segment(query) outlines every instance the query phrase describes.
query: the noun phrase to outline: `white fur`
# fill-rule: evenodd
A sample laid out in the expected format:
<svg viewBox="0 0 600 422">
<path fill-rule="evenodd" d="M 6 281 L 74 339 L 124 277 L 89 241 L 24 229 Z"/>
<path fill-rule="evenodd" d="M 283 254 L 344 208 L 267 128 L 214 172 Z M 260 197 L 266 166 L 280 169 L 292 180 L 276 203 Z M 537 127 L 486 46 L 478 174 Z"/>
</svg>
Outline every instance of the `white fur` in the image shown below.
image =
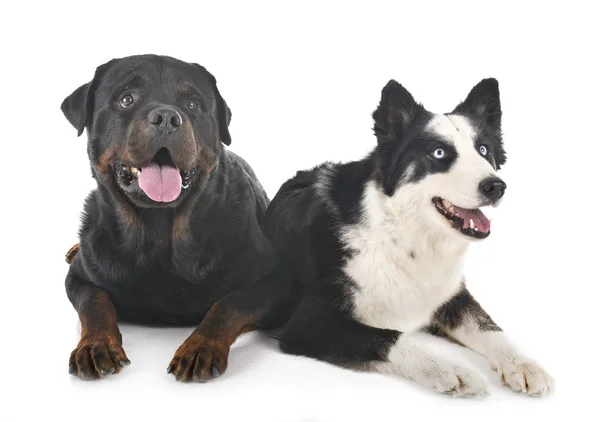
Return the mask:
<svg viewBox="0 0 600 422">
<path fill-rule="evenodd" d="M 363 201 L 363 218 L 359 224 L 347 227 L 342 233 L 342 242 L 356 253 L 345 263 L 344 272 L 357 284 L 353 294 L 353 312 L 356 319 L 370 326 L 399 330 L 404 333 L 410 333 L 429 323 L 434 312 L 446 301 L 456 294 L 461 285 L 463 258 L 468 244 L 466 239 L 454 235 L 453 230 L 443 231 L 422 217 L 424 203 L 414 200 L 419 190 L 413 186 L 404 187 L 402 195 L 387 196 L 371 181 L 366 186 Z M 373 365 L 374 370 L 406 377 L 434 390 L 460 396 L 488 396 L 488 383 L 475 371 L 461 367 L 435 355 L 413 334 L 402 334 L 389 352 L 388 361 Z M 432 207 L 430 200 L 427 206 Z"/>
<path fill-rule="evenodd" d="M 542 369 L 540 365 L 531 359 L 519 353 L 515 346 L 511 344 L 504 333 L 496 331 L 486 332 L 481 332 L 475 323 L 467 321 L 452 332 L 451 335 L 466 346 L 487 358 L 494 369 L 501 373 L 503 382 L 515 391 L 519 391 L 529 395 L 543 396 L 551 393 L 554 388 L 554 379 Z"/>
<path fill-rule="evenodd" d="M 420 210 L 412 205 L 411 194 L 390 198 L 380 191 L 372 181 L 366 186 L 363 202 L 364 212 L 363 219 L 358 225 L 346 227 L 342 233 L 342 240 L 345 245 L 355 251 L 355 255 L 345 263 L 344 272 L 358 285 L 353 295 L 354 313 L 357 320 L 372 326 L 399 330 L 405 332 L 413 331 L 428 323 L 436 309 L 455 294 L 459 288 L 462 278 L 463 257 L 467 247 L 467 240 L 454 235 L 451 231 L 443 232 L 429 224 L 419 216 Z M 428 206 L 433 207 L 430 201 Z"/>
<path fill-rule="evenodd" d="M 396 343 L 391 349 L 388 357 L 389 361 L 375 364 L 373 369 L 385 373 L 406 377 L 436 391 L 459 396 L 489 396 L 489 383 L 476 371 L 453 363 L 440 358 L 431 352 L 418 337 L 410 334 L 400 336 Z"/>
<path fill-rule="evenodd" d="M 478 185 L 482 179 L 492 174 L 494 169 L 476 150 L 474 144 L 475 132 L 466 119 L 459 116 L 436 115 L 426 128 L 455 146 L 458 153 L 457 161 L 449 173 L 428 175 L 417 183 L 402 183 L 392 197 L 386 196 L 372 181 L 367 184 L 361 203 L 363 212 L 361 222 L 342 230 L 341 241 L 356 254 L 345 263 L 344 271 L 356 284 L 357 288 L 353 293 L 354 314 L 359 321 L 372 326 L 408 332 L 416 330 L 429 322 L 434 312 L 457 292 L 463 278 L 463 263 L 469 239 L 451 227 L 451 223 L 437 212 L 431 201 L 434 196 L 440 196 L 462 207 L 473 208 L 479 205 Z"/>
<path fill-rule="evenodd" d="M 317 170 L 315 188 L 319 198 L 323 201 L 324 204 L 330 211 L 335 213 L 337 211 L 335 205 L 327 193 L 330 191 L 330 183 L 335 171 L 333 166 L 331 163 L 327 163 Z"/>
<path fill-rule="evenodd" d="M 480 208 L 479 182 L 495 174 L 495 168 L 481 156 L 475 145 L 475 132 L 465 117 L 437 115 L 428 123 L 427 130 L 433 132 L 456 148 L 458 157 L 449 172 L 429 175 L 415 183 L 402 183 L 390 198 L 372 181 L 367 183 L 361 202 L 362 214 L 359 223 L 341 229 L 341 242 L 354 253 L 345 263 L 343 271 L 356 285 L 351 289 L 352 309 L 355 318 L 362 323 L 375 327 L 398 330 L 402 333 L 389 352 L 388 361 L 374 364 L 375 370 L 407 377 L 436 390 L 457 395 L 483 396 L 488 394 L 488 384 L 477 372 L 446 361 L 432 353 L 418 338 L 414 332 L 430 322 L 437 309 L 457 293 L 463 280 L 463 263 L 470 239 L 451 227 L 451 222 L 439 214 L 432 203 L 432 198 L 439 196 L 463 208 Z M 457 328 L 455 337 L 464 344 L 485 356 L 502 372 L 504 381 L 512 388 L 534 395 L 544 395 L 552 389 L 552 380 L 538 365 L 518 354 L 501 332 L 481 332 L 474 323 Z M 327 197 L 331 168 L 324 168 L 318 175 L 317 192 L 320 196 Z"/>
<path fill-rule="evenodd" d="M 496 174 L 495 169 L 479 152 L 475 145 L 475 139 L 476 133 L 465 117 L 454 115 L 437 115 L 428 123 L 427 130 L 437 135 L 456 148 L 458 155 L 457 159 L 448 173 L 442 173 L 429 175 L 425 179 L 418 183 L 423 191 L 429 194 L 429 199 L 434 196 L 439 196 L 462 208 L 477 208 L 481 206 L 481 198 L 479 192 L 479 185 L 482 180 Z"/>
</svg>

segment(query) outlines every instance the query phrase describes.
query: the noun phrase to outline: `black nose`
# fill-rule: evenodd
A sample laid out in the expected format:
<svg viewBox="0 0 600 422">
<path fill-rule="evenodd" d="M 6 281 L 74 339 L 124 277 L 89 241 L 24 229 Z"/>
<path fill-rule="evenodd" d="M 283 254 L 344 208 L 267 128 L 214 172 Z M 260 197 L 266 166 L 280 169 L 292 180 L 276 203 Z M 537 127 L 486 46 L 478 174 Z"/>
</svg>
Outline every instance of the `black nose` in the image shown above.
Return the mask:
<svg viewBox="0 0 600 422">
<path fill-rule="evenodd" d="M 172 108 L 168 107 L 160 107 L 152 110 L 148 115 L 148 122 L 162 132 L 166 132 L 170 133 L 176 131 L 182 124 L 182 118 L 179 112 Z"/>
<path fill-rule="evenodd" d="M 484 197 L 493 201 L 498 201 L 504 194 L 506 187 L 506 183 L 497 177 L 490 177 L 485 179 L 480 183 L 479 188 L 480 192 Z"/>
</svg>

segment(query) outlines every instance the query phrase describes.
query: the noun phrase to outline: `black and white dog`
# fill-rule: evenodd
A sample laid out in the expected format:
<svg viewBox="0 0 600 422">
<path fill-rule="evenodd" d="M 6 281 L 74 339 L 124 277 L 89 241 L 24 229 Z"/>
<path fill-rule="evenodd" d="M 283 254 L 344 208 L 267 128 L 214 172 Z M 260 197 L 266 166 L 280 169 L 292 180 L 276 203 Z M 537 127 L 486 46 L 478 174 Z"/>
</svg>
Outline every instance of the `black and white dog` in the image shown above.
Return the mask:
<svg viewBox="0 0 600 422">
<path fill-rule="evenodd" d="M 267 210 L 267 233 L 293 272 L 297 282 L 296 309 L 282 332 L 280 347 L 287 353 L 312 357 L 346 367 L 394 374 L 406 377 L 435 390 L 460 396 L 483 396 L 489 394 L 488 382 L 477 371 L 446 360 L 429 350 L 419 333 L 423 331 L 447 337 L 483 355 L 502 375 L 503 381 L 513 389 L 531 395 L 547 395 L 553 388 L 553 380 L 537 363 L 519 353 L 465 287 L 463 263 L 470 241 L 485 238 L 490 234 L 490 221 L 479 208 L 498 205 L 507 186 L 495 173 L 507 161 L 501 135 L 501 111 L 498 86 L 496 79 L 485 79 L 473 88 L 466 99 L 450 113 L 441 115 L 429 112 L 401 85 L 392 80 L 384 87 L 379 107 L 373 114 L 377 146 L 367 157 L 359 161 L 342 164 L 325 163 L 308 171 L 301 171 L 281 187 Z"/>
</svg>

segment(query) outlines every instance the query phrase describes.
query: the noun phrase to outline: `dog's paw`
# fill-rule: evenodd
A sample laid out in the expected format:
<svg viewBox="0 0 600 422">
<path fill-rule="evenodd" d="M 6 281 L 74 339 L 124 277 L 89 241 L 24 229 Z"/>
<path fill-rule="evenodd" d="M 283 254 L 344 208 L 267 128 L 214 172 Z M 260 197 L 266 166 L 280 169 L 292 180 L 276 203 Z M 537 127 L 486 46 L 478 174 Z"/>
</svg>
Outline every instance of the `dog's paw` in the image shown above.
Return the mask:
<svg viewBox="0 0 600 422">
<path fill-rule="evenodd" d="M 167 369 L 167 373 L 172 373 L 178 381 L 183 381 L 204 382 L 217 377 L 223 374 L 227 366 L 227 362 L 229 351 L 229 345 L 221 343 L 217 341 L 210 341 L 197 333 L 193 333 L 177 350 Z"/>
<path fill-rule="evenodd" d="M 553 392 L 554 388 L 554 379 L 542 368 L 536 363 L 526 358 L 517 358 L 503 363 L 498 370 L 501 374 L 503 383 L 516 391 L 532 396 L 546 396 Z"/>
<path fill-rule="evenodd" d="M 83 380 L 89 380 L 98 379 L 119 372 L 121 368 L 130 364 L 130 362 L 121 346 L 121 342 L 118 336 L 105 333 L 87 336 L 82 337 L 78 345 L 71 354 L 69 362 L 69 373 L 78 377 Z"/>
<path fill-rule="evenodd" d="M 487 397 L 490 393 L 490 389 L 489 382 L 480 374 L 476 371 L 471 369 L 465 368 L 449 362 L 436 362 L 427 368 L 422 368 L 418 373 L 411 376 L 412 379 L 427 387 L 439 392 L 456 397 Z"/>
</svg>

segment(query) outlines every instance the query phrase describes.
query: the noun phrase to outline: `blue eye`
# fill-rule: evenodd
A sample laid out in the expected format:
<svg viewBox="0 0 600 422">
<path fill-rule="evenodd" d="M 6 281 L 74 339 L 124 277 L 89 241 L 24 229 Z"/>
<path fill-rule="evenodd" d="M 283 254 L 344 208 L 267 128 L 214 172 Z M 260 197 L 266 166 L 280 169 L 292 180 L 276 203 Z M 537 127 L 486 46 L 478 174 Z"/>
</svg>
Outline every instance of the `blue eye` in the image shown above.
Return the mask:
<svg viewBox="0 0 600 422">
<path fill-rule="evenodd" d="M 482 145 L 479 147 L 479 151 L 482 156 L 486 156 L 488 152 L 487 147 L 484 145 Z"/>
<path fill-rule="evenodd" d="M 438 148 L 434 150 L 433 153 L 434 158 L 439 159 L 441 159 L 445 157 L 446 155 L 446 153 L 444 149 L 442 148 Z"/>
</svg>

